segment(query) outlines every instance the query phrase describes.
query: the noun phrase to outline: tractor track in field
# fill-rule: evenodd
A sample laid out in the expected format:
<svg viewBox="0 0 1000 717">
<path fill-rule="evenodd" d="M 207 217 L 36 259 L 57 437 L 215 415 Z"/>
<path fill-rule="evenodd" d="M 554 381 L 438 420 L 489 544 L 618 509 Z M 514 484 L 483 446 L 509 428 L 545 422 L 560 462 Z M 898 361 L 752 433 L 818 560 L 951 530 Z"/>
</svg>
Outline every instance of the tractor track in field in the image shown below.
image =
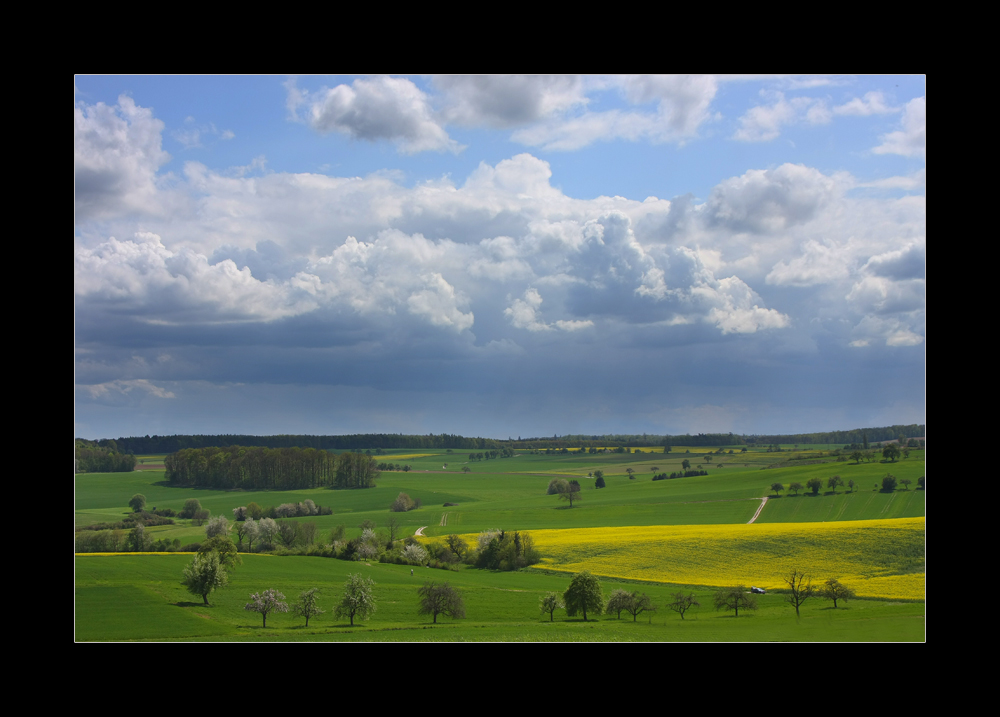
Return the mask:
<svg viewBox="0 0 1000 717">
<path fill-rule="evenodd" d="M 760 514 L 768 499 L 768 495 L 761 498 L 761 503 L 751 520 L 746 524 L 750 524 L 754 523 L 757 518 Z"/>
</svg>

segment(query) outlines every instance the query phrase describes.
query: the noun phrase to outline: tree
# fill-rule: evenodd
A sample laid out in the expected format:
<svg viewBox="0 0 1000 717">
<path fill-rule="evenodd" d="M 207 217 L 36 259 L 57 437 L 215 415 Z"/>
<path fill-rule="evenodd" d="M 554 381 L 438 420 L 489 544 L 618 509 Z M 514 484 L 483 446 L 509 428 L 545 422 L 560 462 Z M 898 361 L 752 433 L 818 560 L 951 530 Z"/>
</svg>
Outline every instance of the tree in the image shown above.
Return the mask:
<svg viewBox="0 0 1000 717">
<path fill-rule="evenodd" d="M 797 495 L 798 491 L 803 490 L 803 485 L 798 482 L 793 482 L 788 486 L 788 490 L 793 491 Z"/>
<path fill-rule="evenodd" d="M 205 605 L 209 605 L 208 596 L 214 590 L 228 585 L 228 576 L 220 560 L 219 554 L 213 550 L 209 552 L 195 555 L 192 561 L 184 570 L 182 583 L 190 593 L 202 596 Z"/>
<path fill-rule="evenodd" d="M 896 477 L 889 473 L 887 473 L 882 480 L 882 492 L 891 492 L 896 489 L 897 481 Z"/>
<path fill-rule="evenodd" d="M 684 620 L 684 613 L 693 606 L 700 606 L 700 603 L 697 601 L 692 592 L 685 596 L 682 592 L 678 592 L 674 597 L 673 601 L 667 605 L 672 610 L 679 613 Z"/>
<path fill-rule="evenodd" d="M 687 459 L 683 459 L 682 462 L 682 468 L 685 470 L 689 470 L 691 466 L 691 462 Z"/>
<path fill-rule="evenodd" d="M 198 551 L 199 554 L 207 553 L 213 551 L 218 554 L 220 562 L 224 568 L 231 569 L 243 563 L 238 554 L 237 548 L 228 537 L 222 536 L 215 536 L 202 543 Z"/>
<path fill-rule="evenodd" d="M 806 485 L 812 492 L 813 495 L 818 495 L 819 491 L 823 488 L 823 483 L 821 479 L 817 477 L 814 477 L 807 480 Z"/>
<path fill-rule="evenodd" d="M 405 547 L 401 556 L 409 563 L 423 565 L 427 559 L 427 552 L 420 544 L 412 544 Z"/>
<path fill-rule="evenodd" d="M 828 579 L 819 593 L 820 596 L 834 601 L 834 606 L 836 609 L 838 600 L 845 600 L 856 598 L 854 591 L 840 583 L 837 579 Z"/>
<path fill-rule="evenodd" d="M 554 593 L 550 592 L 540 600 L 540 612 L 550 614 L 550 622 L 554 622 L 553 614 L 555 610 L 564 608 L 565 605 L 561 597 Z"/>
<path fill-rule="evenodd" d="M 855 482 L 853 479 L 849 479 L 847 484 L 850 489 L 852 493 L 854 492 Z"/>
<path fill-rule="evenodd" d="M 293 606 L 292 611 L 296 616 L 305 617 L 307 629 L 310 618 L 326 612 L 319 608 L 317 602 L 317 596 L 321 589 L 313 588 L 300 593 L 299 600 L 297 604 Z"/>
<path fill-rule="evenodd" d="M 587 621 L 587 610 L 589 609 L 599 614 L 604 606 L 603 592 L 600 581 L 588 571 L 583 571 L 572 578 L 569 588 L 565 591 L 564 596 L 567 613 L 571 617 L 582 611 L 584 621 Z"/>
<path fill-rule="evenodd" d="M 349 616 L 351 627 L 355 617 L 366 621 L 376 610 L 376 604 L 372 589 L 376 584 L 372 578 L 363 576 L 359 574 L 350 574 L 344 585 L 343 597 L 340 603 L 335 609 L 335 617 L 339 618 L 345 616 Z"/>
<path fill-rule="evenodd" d="M 632 593 L 630 601 L 626 604 L 625 609 L 628 613 L 633 615 L 633 622 L 636 622 L 637 615 L 645 611 L 653 612 L 657 609 L 648 596 L 644 593 L 640 594 L 637 591 Z"/>
<path fill-rule="evenodd" d="M 192 519 L 193 524 L 197 526 L 201 526 L 210 519 L 210 510 L 202 508 L 194 512 Z"/>
<path fill-rule="evenodd" d="M 230 526 L 228 521 L 223 514 L 210 519 L 206 527 L 206 536 L 209 538 L 220 536 L 224 537 L 228 536 Z"/>
<path fill-rule="evenodd" d="M 579 501 L 580 497 L 581 487 L 578 481 L 574 479 L 569 481 L 562 481 L 559 485 L 559 492 L 560 500 L 568 500 L 572 509 L 574 499 Z"/>
<path fill-rule="evenodd" d="M 258 539 L 262 542 L 262 548 L 268 550 L 273 549 L 275 540 L 278 536 L 280 529 L 276 521 L 271 518 L 266 517 L 261 519 L 257 522 Z"/>
<path fill-rule="evenodd" d="M 243 538 L 246 538 L 248 543 L 248 552 L 252 552 L 252 542 L 257 539 L 259 535 L 259 523 L 251 517 L 247 517 L 243 523 L 237 523 L 236 527 L 237 535 L 242 545 Z"/>
<path fill-rule="evenodd" d="M 922 476 L 917 479 L 917 483 L 920 490 L 925 490 L 925 476 Z"/>
<path fill-rule="evenodd" d="M 758 608 L 756 597 L 754 594 L 748 592 L 743 585 L 722 588 L 715 593 L 714 598 L 714 603 L 717 610 L 721 609 L 734 610 L 737 618 L 739 609 L 754 610 Z"/>
<path fill-rule="evenodd" d="M 468 553 L 469 547 L 467 542 L 457 534 L 451 534 L 446 537 L 446 541 L 449 548 L 453 553 L 461 559 Z"/>
<path fill-rule="evenodd" d="M 912 483 L 912 480 L 907 478 L 900 478 L 899 483 L 903 485 L 903 490 L 908 490 L 908 486 Z"/>
<path fill-rule="evenodd" d="M 282 593 L 273 589 L 268 589 L 260 593 L 255 593 L 250 596 L 251 602 L 247 603 L 244 608 L 246 610 L 261 613 L 263 620 L 263 627 L 266 628 L 266 620 L 268 615 L 272 612 L 288 612 L 288 605 L 284 602 L 285 597 Z"/>
<path fill-rule="evenodd" d="M 606 483 L 602 473 L 595 480 L 595 488 L 599 488 L 598 489 L 606 487 Z M 600 473 L 600 471 L 597 472 Z"/>
<path fill-rule="evenodd" d="M 129 505 L 135 513 L 142 512 L 146 504 L 146 499 L 144 495 L 140 494 L 136 494 L 129 500 Z"/>
<path fill-rule="evenodd" d="M 888 444 L 883 448 L 882 453 L 884 459 L 891 460 L 893 463 L 900 456 L 900 452 L 899 447 L 895 444 Z"/>
<path fill-rule="evenodd" d="M 468 473 L 472 470 L 467 466 L 463 466 L 462 468 L 462 472 L 464 473 Z"/>
<path fill-rule="evenodd" d="M 776 493 L 776 496 L 779 492 L 784 490 L 784 486 L 781 483 L 777 482 L 771 485 L 770 489 Z"/>
<path fill-rule="evenodd" d="M 633 601 L 633 594 L 623 589 L 615 589 L 612 593 L 605 608 L 606 615 L 614 613 L 619 620 L 621 611 L 627 610 L 628 605 Z"/>
<path fill-rule="evenodd" d="M 420 602 L 417 614 L 431 614 L 435 625 L 438 614 L 443 614 L 453 618 L 465 618 L 464 602 L 459 591 L 447 582 L 437 586 L 433 581 L 423 585 L 418 591 Z"/>
<path fill-rule="evenodd" d="M 626 471 L 630 480 L 634 480 L 634 475 L 635 471 L 631 468 L 627 468 Z"/>
<path fill-rule="evenodd" d="M 250 502 L 246 508 L 247 515 L 254 520 L 258 521 L 262 518 L 264 513 L 263 509 L 260 505 L 255 502 Z"/>
<path fill-rule="evenodd" d="M 842 486 L 844 484 L 843 481 L 839 475 L 835 475 L 830 477 L 827 481 L 827 487 L 831 489 L 835 493 L 838 485 Z"/>
<path fill-rule="evenodd" d="M 797 616 L 799 616 L 799 606 L 815 593 L 810 580 L 807 580 L 805 574 L 794 569 L 788 577 L 784 578 L 784 582 L 789 586 L 790 593 L 786 600 L 795 607 Z"/>
</svg>

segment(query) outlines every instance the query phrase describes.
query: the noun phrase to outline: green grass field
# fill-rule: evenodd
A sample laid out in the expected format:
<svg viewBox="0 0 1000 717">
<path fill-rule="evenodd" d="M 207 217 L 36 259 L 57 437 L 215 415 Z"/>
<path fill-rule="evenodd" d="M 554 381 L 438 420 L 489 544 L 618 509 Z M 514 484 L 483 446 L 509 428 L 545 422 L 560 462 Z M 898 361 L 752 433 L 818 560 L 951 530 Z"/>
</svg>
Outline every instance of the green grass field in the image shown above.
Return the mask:
<svg viewBox="0 0 1000 717">
<path fill-rule="evenodd" d="M 635 625 L 603 616 L 586 624 L 557 611 L 554 625 L 542 620 L 537 608 L 539 597 L 549 590 L 561 593 L 568 585 L 567 575 L 536 569 L 513 573 L 491 573 L 463 567 L 459 572 L 418 568 L 413 578 L 403 566 L 350 563 L 333 559 L 249 555 L 231 577 L 231 586 L 214 594 L 207 609 L 179 583 L 190 555 L 121 555 L 76 557 L 76 640 L 430 640 L 529 641 L 570 640 L 734 641 L 803 640 L 906 641 L 924 639 L 923 602 L 856 600 L 833 610 L 831 603 L 814 598 L 805 604 L 800 621 L 779 594 L 765 595 L 758 612 L 738 618 L 712 610 L 711 586 L 691 586 L 703 605 L 684 620 L 662 607 L 680 586 L 649 581 L 628 588 L 647 591 L 662 608 L 649 621 L 643 615 Z M 923 517 L 926 492 L 913 489 L 925 470 L 922 449 L 895 463 L 841 463 L 812 446 L 796 452 L 713 454 L 709 464 L 705 449 L 675 450 L 671 453 L 521 455 L 508 459 L 468 462 L 468 452 L 396 451 L 376 459 L 395 462 L 395 455 L 431 454 L 397 461 L 411 465 L 411 472 L 383 471 L 375 489 L 348 491 L 324 489 L 274 492 L 220 491 L 170 487 L 161 471 L 76 475 L 76 526 L 121 520 L 130 512 L 128 501 L 135 492 L 145 494 L 148 507 L 180 508 L 192 496 L 213 514 L 232 518 L 232 508 L 254 501 L 263 506 L 310 499 L 334 510 L 334 515 L 295 519 L 316 523 L 318 539 L 325 542 L 330 529 L 343 523 L 349 538 L 360 533 L 359 523 L 368 518 L 380 526 L 395 515 L 405 536 L 424 526 L 428 537 L 477 532 L 490 528 L 537 531 L 645 526 L 718 526 L 746 524 L 769 495 L 757 524 L 799 524 Z M 260 616 L 241 610 L 250 593 L 269 587 L 280 589 L 291 602 L 306 588 L 323 587 L 326 614 L 312 620 L 308 632 L 289 615 L 269 616 L 267 632 L 259 629 Z M 353 629 L 332 618 L 332 608 L 348 571 L 369 573 L 378 583 L 379 611 L 370 621 Z M 416 587 L 430 579 L 458 584 L 466 593 L 467 619 L 439 618 L 438 626 L 416 614 Z M 855 490 L 777 496 L 769 485 L 836 476 L 856 482 Z M 178 519 L 175 525 L 148 528 L 154 538 L 180 539 L 181 544 L 202 541 L 205 529 Z M 584 489 L 574 507 L 545 492 L 550 479 L 576 476 Z M 653 472 L 680 471 L 684 459 L 709 471 L 709 476 L 652 481 Z M 872 489 L 886 472 L 914 481 L 909 490 L 884 493 Z M 400 491 L 422 501 L 422 508 L 390 515 L 388 507 Z M 588 472 L 603 470 L 608 487 L 596 490 Z M 635 470 L 635 480 L 628 479 L 626 468 Z"/>
<path fill-rule="evenodd" d="M 712 609 L 712 590 L 690 587 L 702 605 L 681 616 L 664 608 L 633 621 L 631 617 L 589 616 L 588 623 L 556 610 L 554 623 L 538 612 L 539 599 L 549 591 L 562 593 L 570 583 L 568 577 L 532 571 L 499 574 L 467 569 L 456 572 L 416 568 L 412 577 L 408 567 L 375 563 L 370 565 L 320 558 L 246 555 L 242 566 L 230 573 L 230 586 L 211 595 L 209 608 L 184 590 L 178 579 L 190 555 L 77 556 L 76 640 L 111 640 L 442 641 L 921 641 L 924 637 L 924 605 L 918 602 L 896 604 L 873 600 L 854 600 L 833 609 L 831 602 L 814 598 L 804 603 L 800 620 L 779 593 L 760 596 L 758 611 L 738 616 Z M 323 615 L 312 618 L 308 629 L 293 614 L 272 613 L 264 630 L 260 615 L 242 609 L 252 593 L 271 588 L 281 591 L 291 605 L 303 589 L 321 587 Z M 334 618 L 333 609 L 348 573 L 359 572 L 374 579 L 378 609 L 370 619 L 351 627 L 346 619 Z M 417 613 L 417 588 L 427 580 L 448 581 L 463 593 L 467 617 L 458 621 L 441 615 L 437 624 Z M 616 587 L 642 590 L 663 606 L 680 586 L 602 582 L 606 597 Z"/>
</svg>

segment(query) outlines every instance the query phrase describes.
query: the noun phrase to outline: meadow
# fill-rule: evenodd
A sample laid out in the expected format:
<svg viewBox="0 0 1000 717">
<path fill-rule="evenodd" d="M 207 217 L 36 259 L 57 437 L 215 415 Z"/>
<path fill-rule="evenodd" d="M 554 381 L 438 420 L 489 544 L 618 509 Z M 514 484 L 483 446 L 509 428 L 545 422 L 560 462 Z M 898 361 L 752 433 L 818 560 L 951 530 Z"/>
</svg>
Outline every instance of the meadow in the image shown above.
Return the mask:
<svg viewBox="0 0 1000 717">
<path fill-rule="evenodd" d="M 912 490 L 924 470 L 923 450 L 893 464 L 837 462 L 818 446 L 781 454 L 761 452 L 706 455 L 706 449 L 675 447 L 669 455 L 654 447 L 630 454 L 522 454 L 514 458 L 468 462 L 468 452 L 395 451 L 410 472 L 383 471 L 374 489 L 253 492 L 174 488 L 165 482 L 162 470 L 76 475 L 76 525 L 122 520 L 132 494 L 144 493 L 148 506 L 179 509 L 194 496 L 213 514 L 232 517 L 232 508 L 254 501 L 264 506 L 309 499 L 333 509 L 333 515 L 294 519 L 314 522 L 321 542 L 336 525 L 346 525 L 348 538 L 359 534 L 363 519 L 383 526 L 390 516 L 398 518 L 402 536 L 422 528 L 429 542 L 452 533 L 472 535 L 490 528 L 530 531 L 544 559 L 540 565 L 514 573 L 495 573 L 462 566 L 456 572 L 410 567 L 300 556 L 243 555 L 244 564 L 230 573 L 230 586 L 212 594 L 208 608 L 179 583 L 190 554 L 76 556 L 76 640 L 167 640 L 558 641 L 562 640 L 743 641 L 919 641 L 924 639 L 924 490 Z M 617 586 L 648 593 L 660 609 L 634 622 L 605 615 L 585 622 L 557 610 L 554 623 L 538 612 L 538 599 L 548 591 L 563 593 L 572 574 L 582 569 L 601 576 L 606 597 Z M 250 593 L 271 587 L 282 591 L 290 605 L 302 590 L 320 586 L 326 613 L 309 622 L 282 613 L 270 617 L 265 631 L 258 615 L 242 610 Z M 792 569 L 805 570 L 816 584 L 833 577 L 855 589 L 859 598 L 833 607 L 831 601 L 813 598 L 804 604 L 799 621 L 781 593 L 781 575 Z M 348 573 L 360 571 L 376 579 L 379 612 L 354 629 L 331 614 Z M 418 617 L 416 588 L 428 580 L 449 581 L 466 595 L 466 619 Z M 715 588 L 740 583 L 768 588 L 758 611 L 737 617 L 712 609 Z M 837 475 L 855 481 L 855 490 L 775 496 L 769 485 Z M 572 508 L 545 490 L 552 477 L 577 477 L 584 489 Z M 205 529 L 177 519 L 175 525 L 148 528 L 154 537 L 199 542 Z M 680 589 L 693 591 L 702 604 L 683 619 L 665 607 Z M 709 471 L 708 476 L 652 481 L 653 473 L 679 471 L 684 459 Z M 912 489 L 885 493 L 873 489 L 887 471 L 913 481 Z M 388 506 L 401 491 L 421 500 L 422 506 L 406 513 L 389 513 Z M 602 470 L 608 487 L 597 490 L 589 473 Z M 747 525 L 766 496 L 770 496 L 753 525 Z M 391 450 L 377 460 L 397 461 Z"/>
</svg>

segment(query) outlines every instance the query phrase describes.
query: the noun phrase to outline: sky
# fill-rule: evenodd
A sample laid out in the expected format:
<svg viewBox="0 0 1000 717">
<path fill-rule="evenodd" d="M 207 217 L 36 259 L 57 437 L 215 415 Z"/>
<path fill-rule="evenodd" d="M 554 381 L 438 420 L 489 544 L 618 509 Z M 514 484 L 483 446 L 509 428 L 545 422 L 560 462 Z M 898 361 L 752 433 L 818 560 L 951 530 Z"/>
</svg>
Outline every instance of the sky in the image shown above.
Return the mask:
<svg viewBox="0 0 1000 717">
<path fill-rule="evenodd" d="M 78 76 L 74 77 L 75 436 L 93 439 L 150 434 L 260 434 L 448 433 L 506 439 L 574 434 L 795 433 L 925 422 L 925 78 L 921 76 Z"/>
</svg>

